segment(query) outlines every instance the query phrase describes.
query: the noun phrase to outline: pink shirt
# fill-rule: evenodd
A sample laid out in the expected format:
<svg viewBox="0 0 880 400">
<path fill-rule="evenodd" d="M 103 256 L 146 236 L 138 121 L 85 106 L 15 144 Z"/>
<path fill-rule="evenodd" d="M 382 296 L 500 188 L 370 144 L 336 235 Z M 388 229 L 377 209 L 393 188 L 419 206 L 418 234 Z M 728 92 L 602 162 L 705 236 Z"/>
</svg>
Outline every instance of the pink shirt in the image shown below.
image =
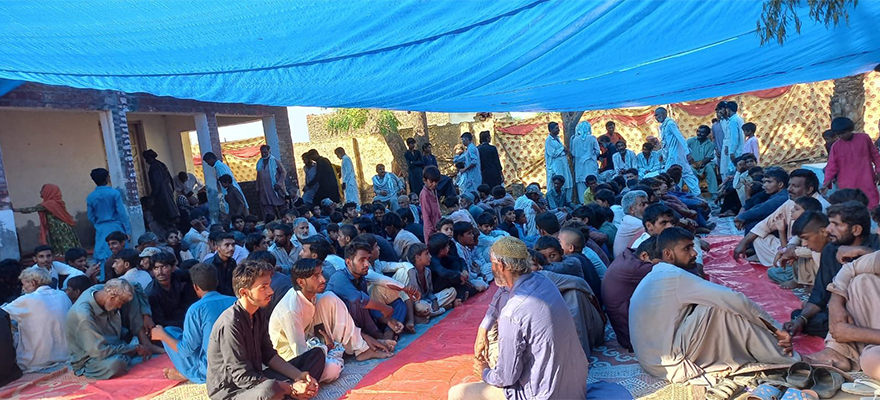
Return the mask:
<svg viewBox="0 0 880 400">
<path fill-rule="evenodd" d="M 419 197 L 419 201 L 421 208 L 424 238 L 426 244 L 431 234 L 436 233 L 435 227 L 441 216 L 436 190 L 430 190 L 426 187 L 423 187 Z"/>
<path fill-rule="evenodd" d="M 874 174 L 880 174 L 880 153 L 866 133 L 854 133 L 852 140 L 846 141 L 841 139 L 836 141 L 832 146 L 825 172 L 824 185 L 836 177 L 839 188 L 849 188 L 860 189 L 867 195 L 869 202 L 868 207 L 871 209 L 877 206 L 880 197 L 874 178 Z"/>
</svg>

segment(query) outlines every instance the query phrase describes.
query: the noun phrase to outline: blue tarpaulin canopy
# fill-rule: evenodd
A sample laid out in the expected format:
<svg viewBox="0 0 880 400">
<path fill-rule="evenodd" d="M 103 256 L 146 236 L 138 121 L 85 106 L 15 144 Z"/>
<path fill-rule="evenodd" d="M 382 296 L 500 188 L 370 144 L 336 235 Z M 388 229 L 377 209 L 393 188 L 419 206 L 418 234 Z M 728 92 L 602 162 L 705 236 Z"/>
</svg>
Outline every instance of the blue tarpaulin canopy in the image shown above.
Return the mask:
<svg viewBox="0 0 880 400">
<path fill-rule="evenodd" d="M 451 112 L 482 111 L 554 111 L 600 109 L 678 102 L 845 76 L 868 71 L 880 61 L 880 1 L 863 1 L 850 11 L 849 22 L 832 28 L 810 20 L 806 6 L 796 10 L 804 23 L 800 34 L 793 32 L 782 47 L 774 41 L 762 46 L 755 32 L 763 1 L 515 0 L 391 0 L 329 1 L 258 0 L 231 1 L 5 0 L 0 3 L 0 79 L 87 88 L 118 90 L 209 101 L 291 106 L 362 107 Z"/>
</svg>

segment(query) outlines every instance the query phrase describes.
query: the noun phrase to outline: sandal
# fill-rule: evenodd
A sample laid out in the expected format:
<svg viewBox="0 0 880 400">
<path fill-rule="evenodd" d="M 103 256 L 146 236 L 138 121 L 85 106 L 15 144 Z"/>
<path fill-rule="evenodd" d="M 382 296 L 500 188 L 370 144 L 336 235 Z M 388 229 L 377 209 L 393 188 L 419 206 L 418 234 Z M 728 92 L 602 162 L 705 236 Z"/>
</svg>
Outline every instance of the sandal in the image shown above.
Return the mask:
<svg viewBox="0 0 880 400">
<path fill-rule="evenodd" d="M 830 398 L 834 396 L 841 387 L 844 382 L 843 377 L 838 373 L 822 367 L 817 367 L 813 373 L 813 381 L 815 382 L 811 389 L 817 393 L 820 398 Z"/>
<path fill-rule="evenodd" d="M 853 383 L 844 383 L 841 388 L 846 393 L 861 396 L 874 396 L 874 398 L 880 398 L 880 382 L 870 379 L 858 379 Z"/>
<path fill-rule="evenodd" d="M 801 389 L 789 388 L 779 400 L 818 400 L 821 398 L 814 391 L 805 389 Z"/>
<path fill-rule="evenodd" d="M 800 389 L 804 389 L 813 386 L 813 367 L 809 364 L 805 362 L 796 362 L 789 367 L 786 382 Z"/>
<path fill-rule="evenodd" d="M 712 387 L 707 389 L 706 398 L 708 400 L 727 400 L 733 398 L 734 395 L 741 390 L 743 386 L 728 378 L 725 378 Z"/>
<path fill-rule="evenodd" d="M 782 392 L 781 390 L 769 384 L 762 384 L 751 390 L 749 395 L 746 399 L 750 400 L 754 399 L 759 400 L 777 400 L 781 396 Z"/>
</svg>

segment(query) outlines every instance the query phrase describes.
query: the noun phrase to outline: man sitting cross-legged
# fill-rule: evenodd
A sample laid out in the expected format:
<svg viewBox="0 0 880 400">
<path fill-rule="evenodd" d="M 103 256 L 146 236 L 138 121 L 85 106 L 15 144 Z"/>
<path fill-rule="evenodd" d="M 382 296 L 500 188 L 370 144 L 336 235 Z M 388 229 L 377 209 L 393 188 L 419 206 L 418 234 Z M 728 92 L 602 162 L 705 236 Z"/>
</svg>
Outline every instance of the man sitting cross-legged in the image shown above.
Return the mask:
<svg viewBox="0 0 880 400">
<path fill-rule="evenodd" d="M 152 355 L 152 351 L 141 345 L 130 344 L 122 339 L 122 318 L 118 310 L 125 304 L 131 302 L 134 296 L 134 289 L 130 283 L 121 279 L 111 279 L 104 284 L 95 285 L 86 290 L 68 312 L 66 323 L 66 335 L 70 357 L 70 367 L 76 375 L 96 379 L 109 379 L 126 373 L 130 367 L 131 356 L 136 355 L 147 358 Z"/>
<path fill-rule="evenodd" d="M 800 357 L 792 352 L 790 334 L 762 308 L 741 293 L 704 280 L 684 270 L 695 267 L 696 254 L 692 234 L 682 228 L 666 228 L 657 238 L 657 249 L 662 252 L 662 262 L 656 264 L 637 287 L 631 299 L 629 314 L 629 325 L 632 344 L 640 365 L 653 376 L 679 383 L 713 372 L 735 369 L 749 363 L 791 364 Z"/>
<path fill-rule="evenodd" d="M 633 350 L 630 338 L 629 321 L 629 309 L 632 295 L 643 278 L 650 272 L 661 257 L 656 250 L 656 236 L 652 236 L 641 242 L 636 250 L 626 249 L 619 257 L 614 260 L 602 282 L 603 291 L 602 296 L 608 319 L 616 335 L 617 342 L 625 349 L 632 352 Z M 649 208 L 658 206 L 666 208 L 672 215 L 672 210 L 660 204 L 649 206 Z"/>
<path fill-rule="evenodd" d="M 449 400 L 467 399 L 472 400 L 484 399 L 535 398 L 585 399 L 589 364 L 578 337 L 572 316 L 558 288 L 545 276 L 531 271 L 530 255 L 526 246 L 521 240 L 509 236 L 498 239 L 491 248 L 491 260 L 494 278 L 500 288 L 495 295 L 500 298 L 503 289 L 509 292 L 506 302 L 494 302 L 489 308 L 477 334 L 474 369 L 483 382 L 459 384 L 451 388 L 448 395 Z M 498 322 L 498 360 L 490 359 L 488 330 Z"/>
<path fill-rule="evenodd" d="M 189 269 L 189 273 L 193 289 L 199 300 L 192 304 L 186 312 L 182 329 L 178 327 L 164 327 L 157 325 L 151 330 L 151 339 L 162 341 L 165 350 L 175 367 L 164 371 L 166 378 L 181 381 L 188 380 L 192 382 L 201 384 L 206 382 L 207 368 L 207 355 L 210 335 L 215 322 L 223 311 L 230 307 L 235 301 L 234 297 L 223 295 L 216 291 L 219 281 L 216 267 L 210 264 L 199 263 Z"/>
<path fill-rule="evenodd" d="M 880 318 L 880 310 L 877 306 L 877 302 L 880 297 L 880 252 L 874 252 L 844 265 L 827 288 L 831 295 L 828 305 L 829 315 L 829 333 L 825 340 L 825 350 L 807 356 L 812 361 L 823 364 L 831 364 L 845 371 L 862 369 L 871 379 L 880 379 Z"/>
<path fill-rule="evenodd" d="M 316 396 L 319 388 L 316 378 L 323 374 L 325 359 L 321 349 L 313 349 L 287 362 L 279 356 L 273 347 L 268 332 L 268 318 L 262 308 L 268 305 L 273 294 L 270 284 L 274 267 L 264 262 L 247 260 L 238 265 L 232 273 L 233 287 L 237 297 L 236 302 L 219 316 L 211 333 L 208 349 L 207 391 L 211 400 L 251 399 L 279 399 L 288 396 L 298 399 L 308 399 Z M 269 366 L 264 370 L 263 365 Z"/>
<path fill-rule="evenodd" d="M 273 345 L 281 358 L 288 360 L 303 354 L 311 348 L 319 348 L 325 355 L 325 367 L 322 376 L 318 377 L 319 382 L 326 383 L 337 380 L 343 368 L 342 355 L 332 351 L 338 342 L 343 348 L 345 352 L 356 356 L 359 361 L 377 358 L 389 358 L 393 349 L 393 343 L 378 340 L 363 333 L 354 323 L 343 301 L 332 292 L 325 292 L 326 280 L 322 272 L 325 263 L 321 260 L 309 258 L 302 258 L 294 264 L 292 279 L 294 290 L 288 291 L 275 307 L 269 322 L 269 334 Z M 312 344 L 315 339 L 321 341 L 320 345 Z"/>
<path fill-rule="evenodd" d="M 183 270 L 174 270 L 176 259 L 173 254 L 163 251 L 153 256 L 151 271 L 154 279 L 145 290 L 149 301 L 154 324 L 182 328 L 187 310 L 197 299 L 189 274 Z"/>
</svg>

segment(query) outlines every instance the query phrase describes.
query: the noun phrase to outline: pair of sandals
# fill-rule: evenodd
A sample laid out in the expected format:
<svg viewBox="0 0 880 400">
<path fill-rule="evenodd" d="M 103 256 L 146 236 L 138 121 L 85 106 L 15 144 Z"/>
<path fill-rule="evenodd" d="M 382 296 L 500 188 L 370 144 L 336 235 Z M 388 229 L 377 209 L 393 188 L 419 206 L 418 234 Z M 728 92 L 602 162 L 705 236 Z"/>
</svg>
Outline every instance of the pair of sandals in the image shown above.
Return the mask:
<svg viewBox="0 0 880 400">
<path fill-rule="evenodd" d="M 751 391 L 749 399 L 770 400 L 814 400 L 830 398 L 834 396 L 844 383 L 844 376 L 828 367 L 814 367 L 805 362 L 797 362 L 790 366 L 784 379 L 781 375 L 771 376 L 760 380 L 760 385 Z"/>
<path fill-rule="evenodd" d="M 844 383 L 842 386 L 842 390 L 846 393 L 860 396 L 861 400 L 880 400 L 880 382 L 872 379 L 857 379 L 852 383 Z"/>
</svg>

